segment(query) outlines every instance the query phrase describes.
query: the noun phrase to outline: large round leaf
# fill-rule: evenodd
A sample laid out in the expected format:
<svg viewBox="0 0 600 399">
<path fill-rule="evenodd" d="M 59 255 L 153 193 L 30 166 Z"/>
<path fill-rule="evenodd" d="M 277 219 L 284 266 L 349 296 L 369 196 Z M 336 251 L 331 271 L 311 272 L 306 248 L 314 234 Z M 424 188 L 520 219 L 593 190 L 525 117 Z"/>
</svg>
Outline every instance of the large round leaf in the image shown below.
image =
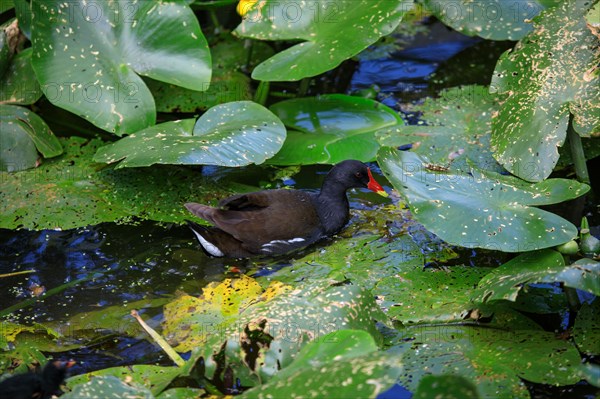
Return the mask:
<svg viewBox="0 0 600 399">
<path fill-rule="evenodd" d="M 586 26 L 585 14 L 594 2 L 581 3 L 575 0 L 568 0 L 556 7 L 548 9 L 535 18 L 535 30 L 518 43 L 514 50 L 505 53 L 498 61 L 490 89 L 509 95 L 494 118 L 492 128 L 492 145 L 495 149 L 495 158 L 510 172 L 528 181 L 541 181 L 549 176 L 558 160 L 558 147 L 563 145 L 571 113 L 574 128 L 581 136 L 600 135 L 600 76 L 597 72 L 597 66 L 600 62 L 599 41 Z"/>
<path fill-rule="evenodd" d="M 268 0 L 260 2 L 246 14 L 242 23 L 236 28 L 235 33 L 244 37 L 266 40 L 302 40 L 304 41 L 275 55 L 256 67 L 251 75 L 255 79 L 269 81 L 293 81 L 320 74 L 336 67 L 343 61 L 355 55 L 382 37 L 394 31 L 405 13 L 411 9 L 411 3 L 383 0 L 342 0 L 336 1 L 320 0 L 309 2 L 299 2 L 291 0 L 277 1 Z"/>
<path fill-rule="evenodd" d="M 546 0 L 537 1 L 533 0 L 524 1 L 504 0 L 480 0 L 476 1 L 468 0 L 455 1 L 439 0 L 424 0 L 424 4 L 429 11 L 447 25 L 464 34 L 472 36 L 477 36 L 493 40 L 519 40 L 532 29 L 530 20 L 544 9 L 544 3 L 550 2 Z"/>
<path fill-rule="evenodd" d="M 196 90 L 205 90 L 210 82 L 211 70 L 210 56 L 206 41 L 200 30 L 197 19 L 187 5 L 179 2 L 159 2 L 122 0 L 114 2 L 88 2 L 79 0 L 70 2 L 54 1 L 34 1 L 32 5 L 33 17 L 33 66 L 46 97 L 54 104 L 81 116 L 103 129 L 119 134 L 135 132 L 155 123 L 155 107 L 152 95 L 138 74 L 158 80 Z"/>
<path fill-rule="evenodd" d="M 191 119 L 163 123 L 137 132 L 114 143 L 101 148 L 94 157 L 94 161 L 109 163 L 121 161 L 116 168 L 147 166 L 158 163 L 165 164 L 204 164 L 228 166 L 241 166 L 253 163 L 260 164 L 279 150 L 285 139 L 286 133 L 285 128 L 279 119 L 268 110 L 260 105 L 249 101 L 241 101 L 218 105 L 210 109 L 197 120 Z"/>
<path fill-rule="evenodd" d="M 568 179 L 550 179 L 534 185 L 513 177 L 483 171 L 474 167 L 467 173 L 450 170 L 445 172 L 436 171 L 424 160 L 414 153 L 382 148 L 378 155 L 378 161 L 385 175 L 406 198 L 416 219 L 446 242 L 470 248 L 479 247 L 508 252 L 519 252 L 555 246 L 573 239 L 577 234 L 577 228 L 566 220 L 552 213 L 530 206 L 551 204 L 576 198 L 589 190 L 589 186 Z"/>
<path fill-rule="evenodd" d="M 338 94 L 288 100 L 274 104 L 270 108 L 290 130 L 287 139 L 279 153 L 269 160 L 270 164 L 285 165 L 322 163 L 334 164 L 346 159 L 358 159 L 366 162 L 374 160 L 376 153 L 380 146 L 373 134 L 379 129 L 399 125 L 403 122 L 396 112 L 385 105 L 369 99 Z"/>
</svg>

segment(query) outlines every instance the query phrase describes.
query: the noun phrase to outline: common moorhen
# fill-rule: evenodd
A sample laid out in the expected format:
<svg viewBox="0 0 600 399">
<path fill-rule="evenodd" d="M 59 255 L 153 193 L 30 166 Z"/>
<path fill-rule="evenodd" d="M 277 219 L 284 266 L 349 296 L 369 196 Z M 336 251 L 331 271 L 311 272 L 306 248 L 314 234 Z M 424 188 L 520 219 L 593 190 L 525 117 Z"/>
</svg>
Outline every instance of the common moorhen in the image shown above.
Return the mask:
<svg viewBox="0 0 600 399">
<path fill-rule="evenodd" d="M 213 224 L 216 227 L 206 227 L 190 221 L 188 223 L 206 253 L 216 257 L 231 257 L 242 258 L 263 255 L 274 255 L 283 254 L 309 245 L 322 238 L 336 233 L 344 227 L 349 218 L 349 204 L 345 192 L 351 188 L 367 188 L 383 196 L 388 196 L 381 185 L 374 180 L 370 170 L 364 163 L 354 160 L 348 160 L 335 165 L 326 176 L 320 192 L 314 193 L 297 190 L 278 189 L 235 195 L 222 200 L 217 208 L 195 203 L 186 203 L 185 207 L 193 214 Z"/>
<path fill-rule="evenodd" d="M 30 372 L 13 376 L 0 382 L 0 399 L 48 399 L 61 393 L 59 388 L 67 375 L 67 370 L 76 362 L 70 361 L 51 361 L 46 364 L 41 373 Z"/>
</svg>

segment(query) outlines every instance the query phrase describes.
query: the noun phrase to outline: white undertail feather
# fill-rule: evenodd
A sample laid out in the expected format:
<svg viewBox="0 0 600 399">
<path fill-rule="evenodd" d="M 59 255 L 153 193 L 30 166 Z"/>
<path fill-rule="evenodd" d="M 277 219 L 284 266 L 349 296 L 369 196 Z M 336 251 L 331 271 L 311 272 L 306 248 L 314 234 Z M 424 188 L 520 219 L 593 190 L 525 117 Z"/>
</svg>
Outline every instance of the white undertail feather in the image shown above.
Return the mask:
<svg viewBox="0 0 600 399">
<path fill-rule="evenodd" d="M 222 257 L 225 255 L 224 254 L 218 247 L 211 243 L 207 240 L 199 233 L 196 230 L 192 229 L 193 232 L 196 236 L 199 242 L 206 251 L 211 255 L 217 257 Z"/>
</svg>

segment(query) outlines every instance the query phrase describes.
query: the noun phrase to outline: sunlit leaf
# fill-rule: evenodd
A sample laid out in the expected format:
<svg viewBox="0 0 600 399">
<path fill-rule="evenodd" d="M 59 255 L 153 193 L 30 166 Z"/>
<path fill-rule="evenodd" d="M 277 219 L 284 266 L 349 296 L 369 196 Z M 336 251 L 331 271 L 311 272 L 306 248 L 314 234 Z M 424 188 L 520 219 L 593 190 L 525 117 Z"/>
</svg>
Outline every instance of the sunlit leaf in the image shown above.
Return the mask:
<svg viewBox="0 0 600 399">
<path fill-rule="evenodd" d="M 600 54 L 597 50 L 600 41 L 587 29 L 584 15 L 594 2 L 582 3 L 575 0 L 567 0 L 543 12 L 534 19 L 535 30 L 520 41 L 514 50 L 506 52 L 497 63 L 490 89 L 509 95 L 494 118 L 492 126 L 492 143 L 496 159 L 513 174 L 530 181 L 541 181 L 549 176 L 558 160 L 558 148 L 564 144 L 570 115 L 573 114 L 573 126 L 580 136 L 600 136 L 600 75 L 597 70 Z"/>
<path fill-rule="evenodd" d="M 211 77 L 210 56 L 207 44 L 196 18 L 189 6 L 181 2 L 138 2 L 127 0 L 88 3 L 82 0 L 67 2 L 57 1 L 33 1 L 32 64 L 46 96 L 50 102 L 83 117 L 102 129 L 119 134 L 131 133 L 153 125 L 156 118 L 154 101 L 150 92 L 139 75 L 196 90 L 206 90 Z"/>
<path fill-rule="evenodd" d="M 130 135 L 114 143 L 101 148 L 94 157 L 94 161 L 109 163 L 120 161 L 116 168 L 147 166 L 155 164 L 171 164 L 241 166 L 253 163 L 260 164 L 277 152 L 285 140 L 286 132 L 285 128 L 279 119 L 267 109 L 256 103 L 248 101 L 239 101 L 215 106 L 202 115 L 197 121 L 190 119 L 168 122 L 153 126 Z"/>
<path fill-rule="evenodd" d="M 260 2 L 246 13 L 242 22 L 234 32 L 243 37 L 265 40 L 302 40 L 302 42 L 282 51 L 256 67 L 251 75 L 253 79 L 268 81 L 293 81 L 320 74 L 336 67 L 343 61 L 357 54 L 383 36 L 393 32 L 405 13 L 412 8 L 412 2 L 399 2 L 383 0 L 343 0 L 335 2 L 320 0 L 309 3 L 300 3 L 291 0 L 279 1 L 268 0 Z"/>
<path fill-rule="evenodd" d="M 257 385 L 258 381 L 266 382 L 281 369 L 291 364 L 298 352 L 307 342 L 339 329 L 354 329 L 366 331 L 377 340 L 380 336 L 375 327 L 374 320 L 385 320 L 385 316 L 381 312 L 368 291 L 358 286 L 352 285 L 330 286 L 326 283 L 318 282 L 314 284 L 303 284 L 290 291 L 278 295 L 269 301 L 260 300 L 223 322 L 215 318 L 209 320 L 197 319 L 203 315 L 203 308 L 196 306 L 188 306 L 188 312 L 179 312 L 177 319 L 171 319 L 168 312 L 165 313 L 165 332 L 170 335 L 181 330 L 192 329 L 184 340 L 173 344 L 187 345 L 186 342 L 200 342 L 198 338 L 204 339 L 192 356 L 192 359 L 202 356 L 206 369 L 206 376 L 210 379 L 220 379 L 225 366 L 229 366 L 232 370 L 234 377 L 240 380 L 241 384 L 250 386 Z"/>
</svg>

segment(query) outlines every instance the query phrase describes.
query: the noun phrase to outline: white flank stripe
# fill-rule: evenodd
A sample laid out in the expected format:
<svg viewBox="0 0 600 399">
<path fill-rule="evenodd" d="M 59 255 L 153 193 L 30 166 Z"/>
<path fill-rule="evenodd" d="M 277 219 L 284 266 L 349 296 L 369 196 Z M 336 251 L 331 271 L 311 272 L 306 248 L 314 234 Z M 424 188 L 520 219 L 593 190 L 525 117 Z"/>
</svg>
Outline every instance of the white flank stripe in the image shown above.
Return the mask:
<svg viewBox="0 0 600 399">
<path fill-rule="evenodd" d="M 268 243 L 262 245 L 263 248 L 271 246 L 278 244 L 291 244 L 297 242 L 302 242 L 306 240 L 303 238 L 292 238 L 294 239 L 286 240 L 273 240 Z"/>
<path fill-rule="evenodd" d="M 192 230 L 196 236 L 199 242 L 207 252 L 213 256 L 219 257 L 223 257 L 224 253 L 216 246 L 208 241 L 199 233 L 196 230 L 192 229 Z"/>
</svg>

